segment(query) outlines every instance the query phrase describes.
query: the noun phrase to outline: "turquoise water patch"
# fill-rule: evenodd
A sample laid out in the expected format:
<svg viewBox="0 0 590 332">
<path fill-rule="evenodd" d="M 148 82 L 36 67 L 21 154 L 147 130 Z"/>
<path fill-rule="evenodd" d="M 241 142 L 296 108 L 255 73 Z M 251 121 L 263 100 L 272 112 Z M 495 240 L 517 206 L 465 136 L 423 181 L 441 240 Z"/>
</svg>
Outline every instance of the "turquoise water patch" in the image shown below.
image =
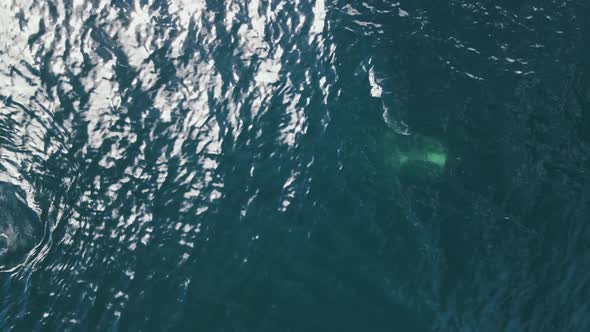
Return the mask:
<svg viewBox="0 0 590 332">
<path fill-rule="evenodd" d="M 27 189 L 10 204 L 0 182 L 0 267 L 25 262 L 9 274 L 0 272 L 0 331 L 254 331 L 400 331 L 404 332 L 507 331 L 590 331 L 590 252 L 590 42 L 589 0 L 513 1 L 454 0 L 450 1 L 346 0 L 92 0 L 10 1 L 0 1 L 0 179 Z"/>
</svg>

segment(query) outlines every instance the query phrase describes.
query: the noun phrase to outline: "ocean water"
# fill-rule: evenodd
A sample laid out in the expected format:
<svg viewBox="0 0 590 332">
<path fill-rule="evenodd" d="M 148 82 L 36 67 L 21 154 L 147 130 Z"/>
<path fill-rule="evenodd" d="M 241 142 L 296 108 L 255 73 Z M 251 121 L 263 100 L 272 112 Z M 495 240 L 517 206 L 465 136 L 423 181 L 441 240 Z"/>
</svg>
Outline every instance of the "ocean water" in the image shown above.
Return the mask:
<svg viewBox="0 0 590 332">
<path fill-rule="evenodd" d="M 583 0 L 445 1 L 237 0 L 5 0 L 0 3 L 0 188 L 0 209 L 0 227 L 7 246 L 27 221 L 39 236 L 26 239 L 22 254 L 2 263 L 0 275 L 0 331 L 590 331 L 590 2 Z"/>
</svg>

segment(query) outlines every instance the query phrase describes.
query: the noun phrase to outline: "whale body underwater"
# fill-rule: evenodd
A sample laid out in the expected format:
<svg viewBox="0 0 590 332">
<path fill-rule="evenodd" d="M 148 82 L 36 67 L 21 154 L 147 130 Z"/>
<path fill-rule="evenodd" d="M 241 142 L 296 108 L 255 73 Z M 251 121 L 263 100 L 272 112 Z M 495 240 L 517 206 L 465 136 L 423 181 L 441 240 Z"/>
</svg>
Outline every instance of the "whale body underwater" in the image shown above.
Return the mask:
<svg viewBox="0 0 590 332">
<path fill-rule="evenodd" d="M 423 181 L 430 182 L 438 180 L 443 173 L 447 164 L 449 152 L 445 145 L 438 139 L 416 133 L 409 135 L 400 135 L 394 132 L 389 131 L 380 137 L 380 153 L 383 157 L 382 162 L 386 169 L 398 175 L 405 180 L 422 182 Z"/>
<path fill-rule="evenodd" d="M 14 267 L 24 262 L 31 251 L 39 242 L 42 236 L 42 225 L 36 212 L 28 206 L 25 199 L 26 195 L 24 191 L 16 185 L 4 182 L 0 182 L 0 271 Z"/>
</svg>

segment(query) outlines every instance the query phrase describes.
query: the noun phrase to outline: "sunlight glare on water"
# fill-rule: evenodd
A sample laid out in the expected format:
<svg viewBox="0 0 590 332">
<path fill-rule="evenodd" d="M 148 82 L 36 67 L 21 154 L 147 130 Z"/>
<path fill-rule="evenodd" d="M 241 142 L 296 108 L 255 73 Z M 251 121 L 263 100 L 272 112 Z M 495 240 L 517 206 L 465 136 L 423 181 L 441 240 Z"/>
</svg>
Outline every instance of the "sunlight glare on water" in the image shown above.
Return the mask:
<svg viewBox="0 0 590 332">
<path fill-rule="evenodd" d="M 588 6 L 580 1 L 459 1 L 221 0 L 65 0 L 53 1 L 12 0 L 0 2 L 0 330 L 5 331 L 195 331 L 588 331 L 587 249 L 589 202 L 590 80 Z"/>
</svg>

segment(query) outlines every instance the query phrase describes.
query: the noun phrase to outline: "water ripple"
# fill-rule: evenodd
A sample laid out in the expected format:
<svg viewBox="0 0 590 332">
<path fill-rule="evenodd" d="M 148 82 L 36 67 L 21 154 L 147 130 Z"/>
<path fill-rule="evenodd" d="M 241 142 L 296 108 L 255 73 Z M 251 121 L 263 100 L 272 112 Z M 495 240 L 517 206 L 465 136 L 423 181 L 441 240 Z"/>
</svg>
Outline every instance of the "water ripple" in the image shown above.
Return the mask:
<svg viewBox="0 0 590 332">
<path fill-rule="evenodd" d="M 588 200 L 587 183 L 588 145 L 580 136 L 585 125 L 588 76 L 580 61 L 582 39 L 581 5 L 569 0 L 544 2 L 428 1 L 250 0 L 64 0 L 45 2 L 26 0 L 0 3 L 0 181 L 18 184 L 26 193 L 26 204 L 39 215 L 47 232 L 20 268 L 0 275 L 0 330 L 195 330 L 304 330 L 363 330 L 372 324 L 409 330 L 543 330 L 544 326 L 584 328 L 586 305 L 575 308 L 562 299 L 580 297 L 588 289 L 586 278 L 576 279 L 588 260 L 583 252 Z M 392 153 L 423 133 L 449 145 L 442 178 L 415 181 L 387 162 Z M 571 320 L 559 322 L 560 306 L 570 308 Z M 551 223 L 546 216 L 563 221 L 563 227 Z"/>
</svg>

